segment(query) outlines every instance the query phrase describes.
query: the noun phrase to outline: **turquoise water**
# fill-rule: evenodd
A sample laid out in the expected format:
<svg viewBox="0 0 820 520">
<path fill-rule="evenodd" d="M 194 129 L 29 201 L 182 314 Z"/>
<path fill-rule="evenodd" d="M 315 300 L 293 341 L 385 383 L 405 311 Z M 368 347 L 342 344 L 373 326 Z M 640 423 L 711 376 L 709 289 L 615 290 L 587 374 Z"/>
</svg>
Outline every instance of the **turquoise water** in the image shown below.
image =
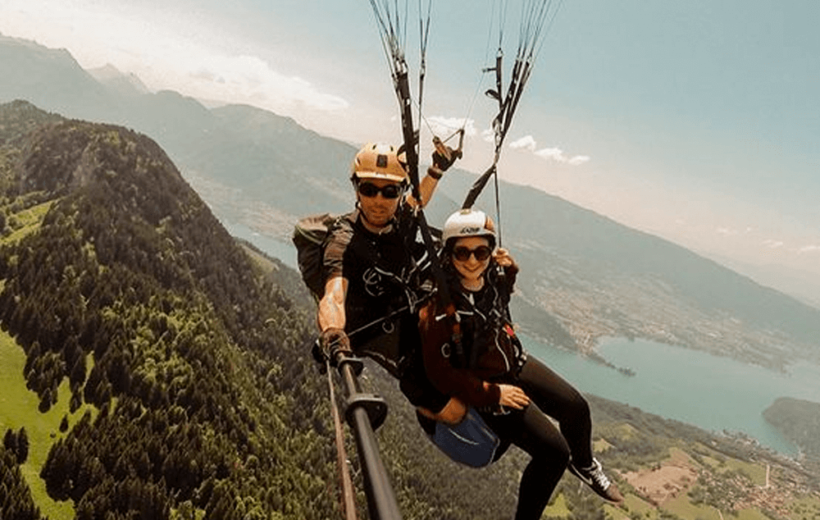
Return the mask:
<svg viewBox="0 0 820 520">
<path fill-rule="evenodd" d="M 630 377 L 574 353 L 560 350 L 524 337 L 527 349 L 576 386 L 579 390 L 624 403 L 667 418 L 679 420 L 711 431 L 742 432 L 756 439 L 763 445 L 789 455 L 795 455 L 798 451 L 762 418 L 762 413 L 778 397 L 791 397 L 820 402 L 820 366 L 802 362 L 790 366 L 786 374 L 705 353 L 643 340 L 630 341 L 622 338 L 608 338 L 601 343 L 597 351 L 615 366 L 635 370 L 635 375 Z"/>
<path fill-rule="evenodd" d="M 294 246 L 289 242 L 285 242 L 262 235 L 248 227 L 241 224 L 236 224 L 225 221 L 220 222 L 232 236 L 246 240 L 252 243 L 262 251 L 275 258 L 277 258 L 290 267 L 297 269 L 296 250 Z"/>
<path fill-rule="evenodd" d="M 759 367 L 697 351 L 641 340 L 630 341 L 622 338 L 608 338 L 601 342 L 597 352 L 618 367 L 635 370 L 635 376 L 629 377 L 573 352 L 565 351 L 522 337 L 527 349 L 582 391 L 634 406 L 648 412 L 717 432 L 725 430 L 744 433 L 756 439 L 763 445 L 789 455 L 795 455 L 798 451 L 762 418 L 762 413 L 778 397 L 791 397 L 818 402 L 820 398 L 820 366 L 802 362 L 790 366 L 786 375 Z M 224 225 L 232 235 L 248 240 L 265 252 L 296 269 L 296 253 L 292 244 L 265 237 L 242 225 L 228 223 Z"/>
</svg>

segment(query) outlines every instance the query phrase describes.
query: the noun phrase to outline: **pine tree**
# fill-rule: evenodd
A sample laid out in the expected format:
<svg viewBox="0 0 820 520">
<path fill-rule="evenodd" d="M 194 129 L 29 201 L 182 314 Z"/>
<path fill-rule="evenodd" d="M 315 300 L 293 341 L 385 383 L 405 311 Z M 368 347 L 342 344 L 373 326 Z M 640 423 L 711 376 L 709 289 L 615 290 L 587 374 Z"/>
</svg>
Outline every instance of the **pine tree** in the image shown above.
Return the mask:
<svg viewBox="0 0 820 520">
<path fill-rule="evenodd" d="M 69 377 L 72 388 L 78 387 L 85 382 L 86 374 L 86 361 L 84 355 L 79 355 L 76 360 L 69 375 Z"/>
<path fill-rule="evenodd" d="M 26 462 L 29 452 L 30 445 L 27 433 L 25 427 L 21 427 L 17 435 L 17 448 L 16 453 L 18 464 L 23 464 Z"/>
<path fill-rule="evenodd" d="M 70 413 L 73 413 L 77 411 L 83 403 L 82 398 L 81 389 L 78 387 L 74 392 L 73 390 L 70 401 L 69 406 Z"/>
<path fill-rule="evenodd" d="M 41 413 L 45 413 L 49 411 L 55 399 L 51 388 L 47 388 L 43 391 L 40 403 L 38 408 Z"/>
<path fill-rule="evenodd" d="M 3 444 L 6 450 L 12 453 L 16 454 L 17 450 L 18 441 L 17 436 L 13 430 L 8 429 L 4 435 Z"/>
<path fill-rule="evenodd" d="M 25 365 L 24 370 L 24 374 L 30 372 L 35 361 L 39 358 L 41 354 L 41 350 L 40 345 L 38 341 L 34 341 L 31 347 L 28 351 Z"/>
</svg>

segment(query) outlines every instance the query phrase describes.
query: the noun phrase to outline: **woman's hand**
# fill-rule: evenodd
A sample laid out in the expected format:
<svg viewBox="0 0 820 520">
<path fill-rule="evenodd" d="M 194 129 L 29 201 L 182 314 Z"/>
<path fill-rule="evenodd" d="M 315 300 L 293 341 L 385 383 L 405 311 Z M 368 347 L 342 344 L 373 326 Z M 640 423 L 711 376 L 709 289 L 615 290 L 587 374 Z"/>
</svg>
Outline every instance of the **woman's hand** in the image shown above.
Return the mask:
<svg viewBox="0 0 820 520">
<path fill-rule="evenodd" d="M 500 390 L 500 394 L 499 405 L 510 408 L 518 409 L 522 409 L 530 404 L 530 399 L 522 389 L 513 385 L 501 384 L 498 386 Z"/>
<path fill-rule="evenodd" d="M 509 253 L 505 248 L 497 248 L 493 254 L 495 260 L 498 265 L 505 268 L 514 265 L 514 261 L 512 257 Z"/>
</svg>

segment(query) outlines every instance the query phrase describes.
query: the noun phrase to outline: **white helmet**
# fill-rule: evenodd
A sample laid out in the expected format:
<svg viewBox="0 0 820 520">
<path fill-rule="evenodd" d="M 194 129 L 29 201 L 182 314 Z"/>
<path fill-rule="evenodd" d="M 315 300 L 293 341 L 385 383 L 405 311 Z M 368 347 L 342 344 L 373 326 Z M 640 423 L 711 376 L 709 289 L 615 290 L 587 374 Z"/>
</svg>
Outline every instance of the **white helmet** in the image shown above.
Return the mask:
<svg viewBox="0 0 820 520">
<path fill-rule="evenodd" d="M 495 243 L 495 234 L 493 220 L 482 211 L 470 209 L 462 209 L 452 214 L 445 222 L 443 232 L 442 239 L 446 247 L 451 239 L 455 239 L 463 237 L 484 236 L 489 239 L 492 247 Z"/>
</svg>

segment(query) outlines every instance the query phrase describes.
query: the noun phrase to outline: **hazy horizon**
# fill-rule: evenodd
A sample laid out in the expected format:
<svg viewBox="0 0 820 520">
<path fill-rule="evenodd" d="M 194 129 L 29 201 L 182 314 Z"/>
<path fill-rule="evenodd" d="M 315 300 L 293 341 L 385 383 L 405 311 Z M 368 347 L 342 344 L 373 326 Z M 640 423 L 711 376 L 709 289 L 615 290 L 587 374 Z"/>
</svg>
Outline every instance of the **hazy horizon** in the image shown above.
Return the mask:
<svg viewBox="0 0 820 520">
<path fill-rule="evenodd" d="M 627 225 L 669 239 L 788 292 L 820 302 L 820 153 L 815 141 L 820 132 L 820 71 L 820 37 L 812 25 L 820 14 L 820 4 L 800 0 L 776 6 L 760 1 L 661 3 L 564 0 L 545 41 L 506 143 L 500 166 L 500 178 L 540 188 Z M 122 72 L 136 74 L 150 90 L 172 89 L 189 96 L 228 103 L 246 103 L 284 115 L 317 132 L 356 144 L 371 140 L 399 141 L 398 107 L 369 2 L 267 2 L 244 0 L 225 5 L 217 1 L 177 1 L 5 0 L 0 7 L 0 34 L 68 50 L 86 70 L 111 64 Z M 490 86 L 480 71 L 495 54 L 496 42 L 489 42 L 493 3 L 449 2 L 434 5 L 430 34 L 422 138 L 427 153 L 431 127 L 441 135 L 468 117 L 465 168 L 478 172 L 489 164 L 492 151 L 482 135 L 494 115 L 495 103 L 479 93 Z M 507 56 L 514 56 L 518 19 L 513 8 L 505 26 Z M 418 70 L 411 51 L 417 44 L 413 13 L 407 33 L 411 70 Z"/>
</svg>

